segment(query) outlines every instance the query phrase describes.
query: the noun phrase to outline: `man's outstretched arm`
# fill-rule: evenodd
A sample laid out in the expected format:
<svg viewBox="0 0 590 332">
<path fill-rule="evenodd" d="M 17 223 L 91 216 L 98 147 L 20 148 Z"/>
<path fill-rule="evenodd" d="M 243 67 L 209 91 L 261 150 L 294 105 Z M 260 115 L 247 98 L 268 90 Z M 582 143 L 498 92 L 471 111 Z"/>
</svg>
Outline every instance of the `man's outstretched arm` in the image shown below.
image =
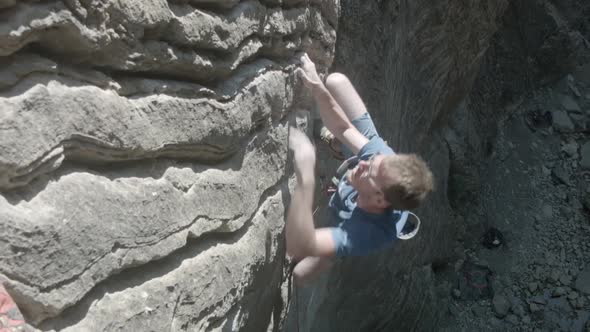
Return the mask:
<svg viewBox="0 0 590 332">
<path fill-rule="evenodd" d="M 332 238 L 316 234 L 313 218 L 313 200 L 315 184 L 315 149 L 305 134 L 297 129 L 290 127 L 289 140 L 289 147 L 294 151 L 294 163 L 297 183 L 291 198 L 289 209 L 287 213 L 286 234 L 287 253 L 292 257 L 299 259 L 309 256 L 333 256 L 335 252 L 335 246 Z"/>
<path fill-rule="evenodd" d="M 304 82 L 311 90 L 320 112 L 320 116 L 324 124 L 335 136 L 338 140 L 344 144 L 355 154 L 368 142 L 367 138 L 355 128 L 344 112 L 341 107 L 321 80 L 318 75 L 314 64 L 305 53 L 300 57 L 301 67 L 297 69 L 298 74 L 301 76 Z"/>
</svg>

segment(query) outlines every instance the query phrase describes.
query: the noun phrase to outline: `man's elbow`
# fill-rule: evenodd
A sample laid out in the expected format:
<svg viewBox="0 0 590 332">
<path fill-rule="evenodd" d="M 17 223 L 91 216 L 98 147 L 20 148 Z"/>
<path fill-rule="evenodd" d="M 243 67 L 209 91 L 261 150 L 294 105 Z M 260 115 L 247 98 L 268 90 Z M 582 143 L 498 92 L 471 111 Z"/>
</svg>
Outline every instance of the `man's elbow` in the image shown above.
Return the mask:
<svg viewBox="0 0 590 332">
<path fill-rule="evenodd" d="M 309 282 L 313 280 L 314 276 L 297 269 L 294 269 L 293 274 L 293 278 L 296 285 L 300 287 L 309 284 Z"/>
<path fill-rule="evenodd" d="M 332 259 L 325 257 L 307 257 L 302 260 L 294 267 L 293 272 L 293 277 L 295 282 L 298 286 L 302 286 L 307 284 L 315 280 L 318 276 L 324 272 L 332 266 Z"/>
<path fill-rule="evenodd" d="M 300 245 L 293 244 L 289 244 L 289 242 L 287 242 L 287 255 L 292 258 L 296 260 L 299 260 L 309 256 L 313 256 L 314 251 L 315 253 L 315 247 L 314 249 L 313 243 L 299 244 Z"/>
<path fill-rule="evenodd" d="M 291 247 L 287 241 L 287 256 L 288 256 L 292 259 L 297 261 L 298 260 L 302 257 L 299 255 L 300 251 L 298 249 Z"/>
</svg>

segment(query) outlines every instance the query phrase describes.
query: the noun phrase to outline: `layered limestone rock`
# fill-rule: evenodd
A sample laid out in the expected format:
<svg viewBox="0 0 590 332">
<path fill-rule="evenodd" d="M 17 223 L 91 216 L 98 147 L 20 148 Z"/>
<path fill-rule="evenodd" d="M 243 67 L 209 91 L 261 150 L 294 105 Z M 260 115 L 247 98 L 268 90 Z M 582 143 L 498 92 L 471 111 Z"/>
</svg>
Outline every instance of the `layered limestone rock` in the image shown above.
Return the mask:
<svg viewBox="0 0 590 332">
<path fill-rule="evenodd" d="M 110 2 L 99 4 L 73 1 L 64 3 L 20 3 L 0 13 L 0 53 L 3 57 L 2 89 L 13 87 L 11 96 L 19 94 L 22 98 L 10 102 L 8 114 L 29 107 L 38 112 L 42 107 L 33 103 L 48 104 L 58 86 L 45 84 L 42 88 L 34 85 L 59 76 L 58 83 L 70 86 L 90 84 L 127 98 L 160 93 L 207 99 L 202 107 L 212 110 L 238 109 L 242 104 L 251 105 L 253 96 L 237 94 L 245 85 L 261 75 L 261 71 L 284 70 L 285 61 L 295 50 L 309 48 L 311 53 L 316 53 L 318 62 L 328 64 L 334 52 L 320 52 L 332 49 L 335 38 L 331 13 L 323 17 L 319 8 L 312 5 L 289 7 L 268 7 L 256 1 L 242 2 L 222 13 L 195 9 L 189 4 L 169 4 L 165 1 L 143 2 Z M 100 160 L 133 159 L 165 155 L 165 150 L 177 147 L 189 139 L 200 145 L 209 160 L 211 154 L 218 154 L 217 160 L 225 158 L 232 142 L 221 133 L 221 142 L 211 143 L 211 137 L 176 137 L 143 143 L 144 137 L 133 139 L 117 131 L 137 128 L 149 137 L 157 133 L 142 130 L 142 121 L 157 122 L 156 129 L 168 132 L 162 115 L 147 116 L 136 125 L 129 124 L 137 120 L 124 114 L 124 110 L 151 110 L 141 102 L 156 106 L 151 101 L 135 98 L 132 102 L 113 99 L 88 91 L 96 98 L 119 105 L 113 112 L 127 119 L 112 119 L 121 126 L 110 133 L 93 133 L 109 123 L 86 124 L 86 129 L 67 126 L 54 135 L 52 126 L 43 122 L 27 124 L 27 117 L 7 118 L 2 137 L 0 188 L 10 189 L 25 184 L 38 173 L 58 167 L 60 156 L 69 153 L 58 151 L 70 149 L 68 141 L 82 141 L 95 146 L 104 145 L 98 150 L 118 150 L 130 153 L 130 157 L 117 157 L 117 152 L 95 153 L 104 155 Z M 43 127 L 29 130 L 30 135 L 43 135 L 37 146 L 11 147 L 10 140 L 21 125 Z M 83 102 L 94 103 L 84 97 L 76 99 L 66 94 L 66 107 L 81 108 L 69 123 L 79 126 L 79 116 L 85 116 Z M 249 125 L 240 119 L 235 122 L 243 125 L 235 139 L 239 141 Z M 258 82 L 252 82 L 250 89 L 257 89 Z M 186 154 L 201 155 L 202 150 Z M 248 112 L 240 111 L 241 116 L 248 117 Z M 34 105 L 22 105 L 24 99 Z M 212 101 L 224 102 L 221 106 Z M 29 50 L 41 55 L 29 54 Z M 186 81 L 194 84 L 179 84 Z M 168 148 L 159 148 L 164 143 Z"/>
<path fill-rule="evenodd" d="M 287 302 L 281 289 L 284 277 L 283 212 L 288 199 L 287 142 L 288 115 L 300 101 L 293 72 L 295 51 L 305 50 L 313 54 L 321 70 L 332 63 L 339 9 L 337 1 L 94 1 L 79 0 L 58 2 L 0 1 L 0 208 L 0 277 L 29 321 L 45 329 L 86 330 L 220 330 L 280 330 Z"/>
</svg>

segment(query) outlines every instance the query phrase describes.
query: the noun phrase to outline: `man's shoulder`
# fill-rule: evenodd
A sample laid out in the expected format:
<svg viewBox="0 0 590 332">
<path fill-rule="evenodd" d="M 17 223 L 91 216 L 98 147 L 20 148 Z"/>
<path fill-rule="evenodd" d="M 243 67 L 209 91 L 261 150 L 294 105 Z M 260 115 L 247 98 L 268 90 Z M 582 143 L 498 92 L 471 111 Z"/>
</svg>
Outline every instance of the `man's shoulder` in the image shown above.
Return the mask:
<svg viewBox="0 0 590 332">
<path fill-rule="evenodd" d="M 368 156 L 379 153 L 380 154 L 393 154 L 395 153 L 391 147 L 389 147 L 387 143 L 379 136 L 374 136 L 361 148 L 358 154 L 359 157 Z"/>
<path fill-rule="evenodd" d="M 361 222 L 365 224 L 375 225 L 380 226 L 385 225 L 385 228 L 391 228 L 388 226 L 393 226 L 397 220 L 396 216 L 392 214 L 388 213 L 380 214 L 376 214 L 370 213 L 357 206 L 354 209 L 351 214 L 350 220 L 355 221 Z"/>
</svg>

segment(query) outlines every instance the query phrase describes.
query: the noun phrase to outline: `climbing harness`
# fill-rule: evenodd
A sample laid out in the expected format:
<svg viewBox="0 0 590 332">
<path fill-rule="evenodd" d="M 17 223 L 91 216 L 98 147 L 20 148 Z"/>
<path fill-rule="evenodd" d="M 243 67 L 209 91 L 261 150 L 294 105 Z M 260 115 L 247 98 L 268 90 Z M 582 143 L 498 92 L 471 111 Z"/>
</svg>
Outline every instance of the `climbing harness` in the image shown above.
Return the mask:
<svg viewBox="0 0 590 332">
<path fill-rule="evenodd" d="M 322 127 L 320 131 L 320 139 L 327 144 L 328 149 L 333 158 L 339 160 L 345 160 L 344 155 L 340 147 L 340 143 L 335 137 L 326 127 Z"/>
<path fill-rule="evenodd" d="M 396 224 L 397 237 L 401 240 L 408 240 L 414 237 L 419 231 L 421 222 L 418 216 L 412 212 L 408 211 L 394 211 L 401 213 L 401 217 Z M 414 218 L 410 218 L 411 215 Z"/>
</svg>

